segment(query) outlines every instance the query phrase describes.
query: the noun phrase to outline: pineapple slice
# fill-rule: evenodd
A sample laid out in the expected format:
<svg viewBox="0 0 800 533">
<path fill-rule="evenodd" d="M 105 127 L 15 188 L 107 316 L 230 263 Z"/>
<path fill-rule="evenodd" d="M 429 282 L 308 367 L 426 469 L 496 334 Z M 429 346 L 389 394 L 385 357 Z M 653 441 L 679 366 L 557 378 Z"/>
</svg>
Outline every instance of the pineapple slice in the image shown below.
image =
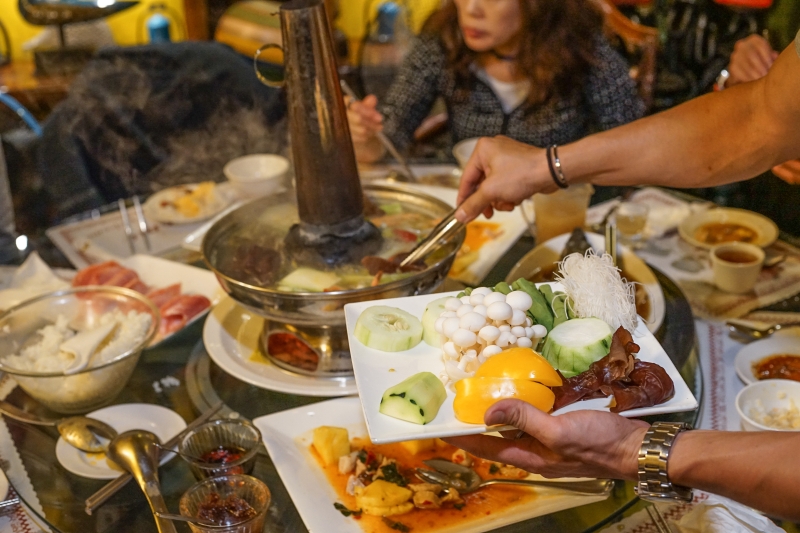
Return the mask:
<svg viewBox="0 0 800 533">
<path fill-rule="evenodd" d="M 423 451 L 432 450 L 436 447 L 435 439 L 424 439 L 404 441 L 400 442 L 401 445 L 413 455 L 415 455 Z"/>
<path fill-rule="evenodd" d="M 324 466 L 327 466 L 331 464 L 338 463 L 339 458 L 350 453 L 350 445 L 348 429 L 328 426 L 321 426 L 314 429 L 312 442 L 315 449 L 322 459 Z"/>
<path fill-rule="evenodd" d="M 389 508 L 407 503 L 412 498 L 412 491 L 409 489 L 381 479 L 378 479 L 366 487 L 356 487 L 355 492 L 357 506 L 363 509 L 367 507 L 376 508 Z"/>
</svg>

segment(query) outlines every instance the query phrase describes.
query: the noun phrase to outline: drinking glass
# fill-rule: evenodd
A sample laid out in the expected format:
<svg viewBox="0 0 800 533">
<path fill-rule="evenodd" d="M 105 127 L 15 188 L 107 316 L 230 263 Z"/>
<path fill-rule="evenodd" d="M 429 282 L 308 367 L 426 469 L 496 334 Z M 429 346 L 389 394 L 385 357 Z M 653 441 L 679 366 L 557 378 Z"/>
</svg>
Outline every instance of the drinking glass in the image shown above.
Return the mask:
<svg viewBox="0 0 800 533">
<path fill-rule="evenodd" d="M 648 212 L 648 207 L 643 204 L 630 202 L 626 202 L 619 205 L 614 214 L 617 228 L 622 244 L 630 247 L 635 248 L 639 245 L 643 237 L 647 222 Z"/>
<path fill-rule="evenodd" d="M 594 188 L 589 184 L 577 184 L 550 194 L 535 194 L 531 200 L 526 200 L 522 208 L 522 213 L 537 244 L 541 244 L 552 238 L 565 233 L 569 233 L 577 227 L 581 228 L 585 225 L 586 213 Z M 531 206 L 535 220 L 531 219 L 529 212 Z"/>
</svg>

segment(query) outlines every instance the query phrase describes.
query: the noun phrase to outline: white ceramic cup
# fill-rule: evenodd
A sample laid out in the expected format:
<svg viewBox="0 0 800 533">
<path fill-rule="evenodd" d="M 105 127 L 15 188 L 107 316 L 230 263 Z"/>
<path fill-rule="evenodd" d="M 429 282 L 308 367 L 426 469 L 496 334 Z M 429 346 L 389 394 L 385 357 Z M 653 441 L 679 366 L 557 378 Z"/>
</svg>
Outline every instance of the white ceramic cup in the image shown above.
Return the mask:
<svg viewBox="0 0 800 533">
<path fill-rule="evenodd" d="M 768 413 L 775 409 L 787 410 L 793 407 L 800 408 L 800 382 L 780 379 L 771 379 L 751 383 L 739 392 L 735 401 L 736 408 L 741 420 L 742 428 L 746 431 L 800 431 L 800 428 L 794 429 L 786 429 L 773 427 L 765 425 L 753 418 L 753 409 L 757 412 Z"/>
<path fill-rule="evenodd" d="M 737 242 L 732 242 L 719 245 L 713 248 L 710 254 L 713 272 L 714 284 L 722 291 L 737 294 L 747 293 L 753 289 L 760 273 L 765 256 L 763 249 L 752 244 Z"/>
<path fill-rule="evenodd" d="M 453 148 L 452 152 L 458 163 L 460 168 L 464 169 L 476 146 L 479 138 L 468 138 L 457 143 Z"/>
<path fill-rule="evenodd" d="M 242 199 L 250 199 L 267 195 L 276 192 L 283 183 L 290 169 L 289 160 L 279 155 L 269 154 L 252 154 L 231 160 L 224 166 L 223 173 L 236 189 L 238 196 Z"/>
</svg>

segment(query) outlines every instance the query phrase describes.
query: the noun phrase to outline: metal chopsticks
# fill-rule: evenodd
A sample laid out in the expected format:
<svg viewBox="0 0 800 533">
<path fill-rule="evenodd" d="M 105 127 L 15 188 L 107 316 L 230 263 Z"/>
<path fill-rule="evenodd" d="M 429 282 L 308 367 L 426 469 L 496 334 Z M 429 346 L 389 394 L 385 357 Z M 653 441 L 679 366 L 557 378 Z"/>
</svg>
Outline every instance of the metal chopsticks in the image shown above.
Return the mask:
<svg viewBox="0 0 800 533">
<path fill-rule="evenodd" d="M 89 516 L 99 507 L 126 485 L 133 477 L 129 474 L 123 474 L 107 484 L 91 496 L 85 500 L 85 511 Z M 222 409 L 224 403 L 220 401 L 189 423 L 185 429 L 167 441 L 164 446 L 169 448 L 173 448 L 179 444 L 180 440 L 188 433 L 207 421 Z"/>
<path fill-rule="evenodd" d="M 405 159 L 399 152 L 390 139 L 381 131 L 376 133 L 376 136 L 386 149 L 403 168 L 410 182 L 417 182 L 416 178 Z M 358 101 L 359 99 L 349 85 L 344 80 L 340 80 L 341 87 L 344 93 L 353 100 Z"/>
<path fill-rule="evenodd" d="M 137 196 L 133 195 L 133 200 L 134 212 L 137 219 L 137 227 L 138 233 L 142 235 L 145 248 L 148 253 L 152 252 L 151 244 L 148 237 L 149 227 L 141 204 Z M 132 255 L 136 253 L 135 236 L 134 228 L 131 222 L 126 202 L 125 200 L 120 198 L 117 202 L 119 209 L 127 241 Z"/>
<path fill-rule="evenodd" d="M 404 258 L 398 267 L 401 269 L 423 259 L 437 247 L 440 241 L 447 239 L 462 229 L 465 226 L 454 217 L 458 208 L 451 211 L 429 234 L 412 249 L 408 256 Z"/>
</svg>

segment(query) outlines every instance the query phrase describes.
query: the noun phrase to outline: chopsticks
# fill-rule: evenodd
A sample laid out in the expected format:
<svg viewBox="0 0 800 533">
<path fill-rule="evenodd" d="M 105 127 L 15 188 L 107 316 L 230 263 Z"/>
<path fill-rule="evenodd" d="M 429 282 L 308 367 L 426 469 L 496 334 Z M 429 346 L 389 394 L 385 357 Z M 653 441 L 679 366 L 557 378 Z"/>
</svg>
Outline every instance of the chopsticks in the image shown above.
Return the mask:
<svg viewBox="0 0 800 533">
<path fill-rule="evenodd" d="M 107 484 L 91 496 L 85 500 L 85 510 L 86 514 L 90 515 L 127 484 L 133 477 L 129 474 L 123 474 Z M 207 421 L 222 409 L 224 403 L 220 401 L 188 424 L 186 428 L 163 444 L 164 447 L 173 448 L 177 446 L 182 438 L 188 433 Z"/>
<path fill-rule="evenodd" d="M 454 217 L 458 208 L 455 208 L 446 216 L 442 220 L 423 240 L 419 242 L 409 254 L 399 265 L 400 270 L 401 269 L 423 259 L 434 250 L 441 240 L 446 240 L 465 226 Z"/>
<path fill-rule="evenodd" d="M 405 159 L 399 152 L 390 139 L 381 131 L 376 133 L 376 136 L 381 143 L 386 149 L 403 168 L 409 181 L 416 182 L 416 178 Z M 340 80 L 340 84 L 343 91 L 350 98 L 355 101 L 359 100 L 355 93 L 346 82 L 345 80 Z"/>
<path fill-rule="evenodd" d="M 656 527 L 660 533 L 672 533 L 671 529 L 663 516 L 657 507 L 654 503 L 646 507 L 646 509 L 651 519 Z"/>
<path fill-rule="evenodd" d="M 149 253 L 152 252 L 151 244 L 148 237 L 149 227 L 141 204 L 138 197 L 134 195 L 132 198 L 134 210 L 137 220 L 137 227 L 138 233 L 142 235 L 146 251 Z M 132 255 L 136 254 L 135 237 L 135 232 L 129 216 L 126 201 L 120 197 L 117 202 L 122 220 L 127 241 Z"/>
</svg>

